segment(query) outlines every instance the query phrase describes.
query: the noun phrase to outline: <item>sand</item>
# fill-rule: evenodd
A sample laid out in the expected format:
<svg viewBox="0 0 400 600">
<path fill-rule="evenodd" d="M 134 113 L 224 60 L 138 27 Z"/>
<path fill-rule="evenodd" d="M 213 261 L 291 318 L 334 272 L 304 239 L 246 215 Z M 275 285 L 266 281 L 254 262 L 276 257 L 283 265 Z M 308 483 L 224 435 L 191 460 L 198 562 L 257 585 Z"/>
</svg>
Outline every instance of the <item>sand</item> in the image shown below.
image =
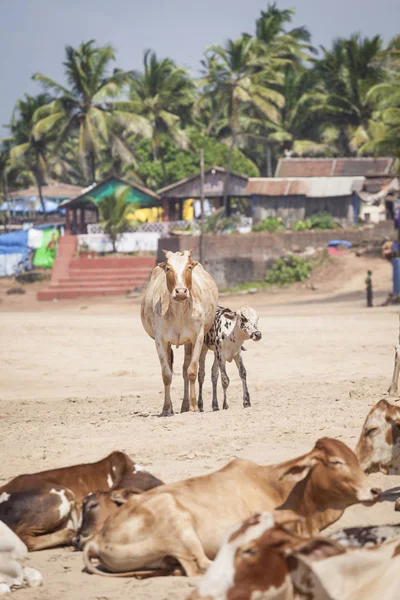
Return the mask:
<svg viewBox="0 0 400 600">
<path fill-rule="evenodd" d="M 222 304 L 235 308 L 248 303 L 258 310 L 263 338 L 259 343 L 248 342 L 244 357 L 253 407 L 243 410 L 240 380 L 234 364 L 228 365 L 230 410 L 212 413 L 210 370 L 205 379 L 205 414 L 179 414 L 164 420 L 157 416 L 162 406 L 162 380 L 153 340 L 147 337 L 140 323 L 139 300 L 118 299 L 49 303 L 36 303 L 33 287 L 25 296 L 6 296 L 4 290 L 11 285 L 3 280 L 0 287 L 0 483 L 19 474 L 100 459 L 115 448 L 126 452 L 160 478 L 168 482 L 218 469 L 236 456 L 266 464 L 279 462 L 310 450 L 319 436 L 333 436 L 354 447 L 369 408 L 386 393 L 392 373 L 393 348 L 398 336 L 398 308 L 392 307 L 366 309 L 363 287 L 366 270 L 372 268 L 377 301 L 390 290 L 391 266 L 382 260 L 347 256 L 337 259 L 314 276 L 311 283 L 319 289 L 313 290 L 301 284 L 290 289 L 221 299 Z M 81 553 L 64 548 L 32 553 L 28 563 L 41 571 L 46 582 L 42 588 L 15 591 L 13 598 L 31 600 L 97 600 L 131 598 L 158 600 L 166 598 L 184 599 L 196 581 L 181 577 L 137 581 L 133 579 L 109 579 L 84 573 Z M 399 522 L 391 502 L 382 502 L 370 508 L 358 506 L 350 508 L 331 530 L 347 525 Z M 172 395 L 175 410 L 179 411 L 183 388 L 181 373 L 183 349 L 177 350 Z M 372 484 L 386 489 L 398 485 L 398 478 L 377 474 L 370 477 Z"/>
</svg>

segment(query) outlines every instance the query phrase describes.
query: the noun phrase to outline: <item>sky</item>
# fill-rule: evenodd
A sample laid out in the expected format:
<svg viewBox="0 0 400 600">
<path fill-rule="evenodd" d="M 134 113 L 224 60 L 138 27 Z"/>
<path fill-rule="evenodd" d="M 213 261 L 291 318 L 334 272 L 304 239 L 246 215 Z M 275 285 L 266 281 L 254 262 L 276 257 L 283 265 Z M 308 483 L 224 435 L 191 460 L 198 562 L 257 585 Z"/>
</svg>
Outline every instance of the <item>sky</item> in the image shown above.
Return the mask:
<svg viewBox="0 0 400 600">
<path fill-rule="evenodd" d="M 0 0 L 0 137 L 7 136 L 7 129 L 1 127 L 9 122 L 16 99 L 26 93 L 35 94 L 40 92 L 39 84 L 31 81 L 31 76 L 38 71 L 64 84 L 63 62 L 66 45 L 76 46 L 83 41 L 94 39 L 100 44 L 111 43 L 117 52 L 117 65 L 123 69 L 140 69 L 144 50 L 148 48 L 155 50 L 160 57 L 170 57 L 196 74 L 205 48 L 213 43 L 224 43 L 227 39 L 238 37 L 244 32 L 253 34 L 256 20 L 261 10 L 267 8 L 268 0 L 121 0 Z M 277 0 L 277 8 L 293 8 L 297 11 L 293 21 L 294 26 L 306 25 L 312 33 L 313 45 L 330 47 L 332 40 L 337 37 L 347 37 L 358 30 L 364 36 L 381 35 L 386 42 L 400 32 L 400 0 Z"/>
</svg>

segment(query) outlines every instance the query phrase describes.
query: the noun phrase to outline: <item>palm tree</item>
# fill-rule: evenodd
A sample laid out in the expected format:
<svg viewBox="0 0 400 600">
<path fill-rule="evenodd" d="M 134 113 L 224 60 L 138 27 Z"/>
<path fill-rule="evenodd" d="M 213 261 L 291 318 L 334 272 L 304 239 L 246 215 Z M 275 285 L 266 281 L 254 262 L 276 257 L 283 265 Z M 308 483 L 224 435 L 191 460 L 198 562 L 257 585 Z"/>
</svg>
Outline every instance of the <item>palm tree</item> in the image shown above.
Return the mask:
<svg viewBox="0 0 400 600">
<path fill-rule="evenodd" d="M 203 87 L 203 95 L 214 97 L 214 104 L 219 107 L 219 113 L 225 112 L 229 125 L 231 140 L 226 169 L 227 173 L 224 184 L 224 206 L 226 211 L 229 179 L 233 151 L 237 143 L 240 130 L 240 120 L 245 109 L 252 108 L 262 119 L 275 122 L 277 118 L 277 107 L 283 105 L 283 97 L 276 89 L 281 81 L 281 73 L 277 68 L 277 58 L 271 54 L 269 61 L 259 60 L 256 51 L 256 44 L 254 39 L 247 35 L 237 40 L 229 40 L 224 48 L 218 45 L 212 47 L 207 51 L 205 60 L 202 61 L 204 76 L 200 83 Z"/>
<path fill-rule="evenodd" d="M 40 82 L 45 88 L 55 94 L 55 99 L 37 113 L 38 121 L 35 127 L 35 134 L 38 138 L 49 131 L 57 130 L 59 145 L 73 134 L 78 134 L 78 145 L 80 158 L 85 172 L 89 161 L 90 183 L 94 183 L 96 176 L 96 162 L 102 144 L 117 144 L 117 136 L 114 126 L 116 120 L 122 121 L 132 129 L 144 131 L 146 124 L 141 117 L 121 111 L 113 111 L 110 101 L 121 93 L 121 88 L 127 80 L 127 75 L 118 69 L 109 74 L 111 64 L 115 59 L 114 49 L 108 45 L 97 47 L 93 40 L 82 44 L 76 49 L 70 46 L 66 47 L 65 73 L 69 88 L 42 74 L 33 75 L 33 79 Z"/>
<path fill-rule="evenodd" d="M 46 216 L 42 191 L 42 187 L 45 182 L 47 168 L 48 146 L 48 137 L 38 137 L 35 132 L 35 116 L 37 112 L 48 104 L 50 100 L 48 94 L 42 94 L 34 96 L 25 95 L 24 99 L 19 99 L 13 112 L 11 124 L 9 126 L 11 137 L 6 140 L 10 145 L 10 166 L 20 170 L 26 170 L 31 173 L 36 184 L 44 216 Z"/>
<path fill-rule="evenodd" d="M 97 203 L 92 198 L 92 200 L 99 210 L 100 216 L 100 224 L 112 243 L 113 252 L 116 252 L 116 244 L 119 236 L 129 230 L 131 223 L 127 216 L 133 212 L 132 204 L 127 203 L 130 192 L 129 186 L 122 186 L 112 194 L 104 197 Z"/>
<path fill-rule="evenodd" d="M 312 110 L 317 114 L 322 115 L 338 129 L 339 137 L 338 141 L 341 154 L 348 155 L 353 154 L 369 139 L 368 128 L 373 109 L 368 90 L 373 86 L 381 82 L 383 77 L 383 72 L 377 61 L 381 50 L 382 42 L 380 36 L 376 36 L 371 39 L 366 38 L 362 39 L 360 35 L 355 34 L 348 40 L 341 39 L 335 40 L 331 52 L 322 46 L 323 58 L 317 62 L 315 67 L 317 75 L 321 78 L 321 87 L 314 95 L 314 103 Z"/>
<path fill-rule="evenodd" d="M 151 127 L 151 135 L 153 156 L 154 162 L 161 159 L 164 175 L 166 179 L 165 166 L 161 149 L 162 136 L 165 134 L 172 138 L 179 148 L 184 149 L 188 146 L 188 138 L 183 128 L 191 118 L 191 111 L 193 104 L 195 87 L 187 71 L 179 67 L 169 58 L 158 59 L 154 52 L 148 50 L 144 52 L 143 67 L 143 72 L 134 71 L 130 72 L 131 80 L 131 92 L 129 101 L 113 103 L 115 107 L 121 110 L 133 112 L 142 116 Z"/>
</svg>

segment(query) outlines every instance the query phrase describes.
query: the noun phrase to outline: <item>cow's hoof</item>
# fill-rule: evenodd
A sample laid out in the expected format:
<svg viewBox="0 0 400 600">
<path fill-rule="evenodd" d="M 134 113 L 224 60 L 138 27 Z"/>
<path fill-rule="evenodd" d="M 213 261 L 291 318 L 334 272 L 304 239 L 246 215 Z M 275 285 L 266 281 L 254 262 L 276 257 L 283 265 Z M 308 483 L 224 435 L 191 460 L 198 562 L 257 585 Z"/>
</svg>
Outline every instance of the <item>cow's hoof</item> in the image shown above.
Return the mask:
<svg viewBox="0 0 400 600">
<path fill-rule="evenodd" d="M 220 410 L 218 406 L 213 406 L 212 409 L 214 412 L 219 411 Z"/>
<path fill-rule="evenodd" d="M 229 409 L 229 405 L 227 404 L 225 405 L 223 405 L 223 410 L 225 410 Z"/>
<path fill-rule="evenodd" d="M 162 413 L 158 416 L 161 417 L 169 417 L 174 416 L 174 412 L 172 411 L 162 411 Z"/>
<path fill-rule="evenodd" d="M 204 410 L 203 406 L 198 406 L 199 413 L 200 412 L 204 412 Z"/>
<path fill-rule="evenodd" d="M 244 409 L 245 408 L 247 408 L 251 407 L 251 403 L 249 402 L 247 402 L 243 404 Z"/>
<path fill-rule="evenodd" d="M 189 406 L 183 406 L 182 405 L 181 410 L 180 412 L 182 413 L 189 412 Z"/>
</svg>

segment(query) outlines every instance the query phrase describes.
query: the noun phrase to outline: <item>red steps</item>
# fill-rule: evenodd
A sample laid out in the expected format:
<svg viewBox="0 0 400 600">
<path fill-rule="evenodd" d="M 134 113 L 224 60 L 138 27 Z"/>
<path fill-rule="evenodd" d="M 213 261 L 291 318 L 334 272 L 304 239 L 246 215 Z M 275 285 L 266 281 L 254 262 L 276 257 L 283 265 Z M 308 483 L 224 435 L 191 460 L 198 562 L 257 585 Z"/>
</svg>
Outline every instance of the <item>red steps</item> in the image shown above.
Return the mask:
<svg viewBox="0 0 400 600">
<path fill-rule="evenodd" d="M 37 300 L 67 299 L 82 297 L 124 295 L 130 290 L 144 287 L 150 276 L 151 272 L 155 265 L 155 257 L 123 257 L 73 258 L 76 252 L 77 240 L 76 236 L 65 236 L 59 240 L 58 255 L 53 268 L 51 282 L 48 288 L 37 293 Z"/>
</svg>

